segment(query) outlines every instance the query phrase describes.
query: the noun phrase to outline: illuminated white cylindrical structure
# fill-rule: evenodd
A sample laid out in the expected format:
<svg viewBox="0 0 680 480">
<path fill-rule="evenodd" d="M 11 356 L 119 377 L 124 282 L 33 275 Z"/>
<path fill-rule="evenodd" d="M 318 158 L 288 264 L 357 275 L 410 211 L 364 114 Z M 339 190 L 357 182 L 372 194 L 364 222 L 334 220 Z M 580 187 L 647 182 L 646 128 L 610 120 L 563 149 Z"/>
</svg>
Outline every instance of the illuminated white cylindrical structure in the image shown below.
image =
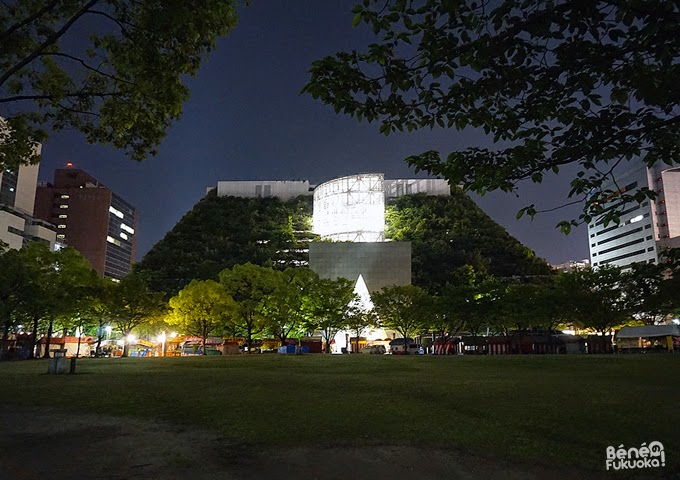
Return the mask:
<svg viewBox="0 0 680 480">
<path fill-rule="evenodd" d="M 370 174 L 360 174 L 334 179 L 319 185 L 314 189 L 313 231 L 324 239 L 336 241 L 367 242 L 384 242 L 385 219 L 384 174 L 372 173 Z"/>
</svg>

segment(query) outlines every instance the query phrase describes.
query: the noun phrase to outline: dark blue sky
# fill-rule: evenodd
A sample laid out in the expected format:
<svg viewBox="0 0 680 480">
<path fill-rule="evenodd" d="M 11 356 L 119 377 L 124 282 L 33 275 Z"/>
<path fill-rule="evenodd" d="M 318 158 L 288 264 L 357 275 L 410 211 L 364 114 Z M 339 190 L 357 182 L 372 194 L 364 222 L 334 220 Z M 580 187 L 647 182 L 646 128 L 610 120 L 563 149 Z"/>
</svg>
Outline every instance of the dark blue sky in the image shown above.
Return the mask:
<svg viewBox="0 0 680 480">
<path fill-rule="evenodd" d="M 336 115 L 332 109 L 298 93 L 308 78 L 307 70 L 312 61 L 342 49 L 360 48 L 371 40 L 365 29 L 351 29 L 353 0 L 329 0 L 256 0 L 252 6 L 239 10 L 239 23 L 233 32 L 223 39 L 202 67 L 197 77 L 189 80 L 191 99 L 185 104 L 183 117 L 170 130 L 156 157 L 137 164 L 112 148 L 87 144 L 79 134 L 71 132 L 56 133 L 44 144 L 40 179 L 50 180 L 54 170 L 69 161 L 89 172 L 139 209 L 138 258 L 142 257 L 205 193 L 205 189 L 219 180 L 242 179 L 308 179 L 315 184 L 340 175 L 372 171 L 385 173 L 388 178 L 410 177 L 414 174 L 403 161 L 406 156 L 433 148 L 446 152 L 472 144 L 490 144 L 481 132 L 437 130 L 385 136 L 378 134 L 378 124 L 358 124 L 355 119 Z M 552 263 L 587 257 L 587 243 L 584 230 L 579 228 L 566 237 L 554 227 L 558 220 L 576 215 L 578 209 L 572 208 L 540 216 L 533 221 L 515 219 L 516 211 L 531 202 L 552 207 L 565 200 L 570 177 L 568 173 L 547 178 L 543 185 L 522 185 L 519 198 L 499 192 L 475 199 L 482 208 L 513 235 Z"/>
</svg>

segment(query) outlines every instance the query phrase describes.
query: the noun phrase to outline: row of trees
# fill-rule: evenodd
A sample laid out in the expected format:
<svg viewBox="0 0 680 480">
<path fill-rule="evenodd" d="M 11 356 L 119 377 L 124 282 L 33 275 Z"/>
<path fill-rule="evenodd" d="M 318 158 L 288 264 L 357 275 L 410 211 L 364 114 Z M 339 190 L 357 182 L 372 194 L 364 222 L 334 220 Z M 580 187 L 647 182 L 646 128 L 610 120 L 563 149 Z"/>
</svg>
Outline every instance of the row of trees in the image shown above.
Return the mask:
<svg viewBox="0 0 680 480">
<path fill-rule="evenodd" d="M 380 318 L 391 317 L 392 324 L 396 324 L 401 328 L 393 328 L 405 337 L 424 332 L 434 332 L 445 339 L 464 331 L 473 336 L 488 332 L 507 336 L 512 331 L 521 333 L 534 330 L 551 331 L 569 326 L 602 334 L 611 333 L 615 328 L 629 324 L 658 324 L 671 316 L 680 314 L 680 270 L 677 263 L 637 265 L 628 270 L 608 266 L 597 269 L 588 269 L 548 276 L 510 279 L 476 275 L 471 266 L 458 270 L 458 283 L 448 285 L 440 295 L 430 295 L 416 287 L 401 287 L 401 294 L 407 293 L 409 297 L 399 301 L 394 286 L 375 296 L 376 310 Z"/>
<path fill-rule="evenodd" d="M 93 330 L 98 334 L 98 342 L 101 343 L 105 326 L 112 324 L 124 337 L 143 324 L 161 320 L 165 302 L 161 294 L 151 292 L 141 278 L 135 275 L 128 276 L 119 283 L 99 276 L 91 267 L 87 260 L 71 247 L 52 252 L 47 245 L 33 241 L 21 250 L 0 250 L 0 304 L 0 320 L 2 327 L 2 343 L 0 347 L 0 356 L 6 356 L 9 333 L 21 326 L 30 326 L 28 352 L 31 359 L 34 355 L 35 341 L 42 333 L 45 337 L 44 357 L 49 357 L 51 336 L 54 332 L 60 330 L 65 334 L 76 331 Z"/>
<path fill-rule="evenodd" d="M 335 333 L 361 318 L 368 317 L 358 306 L 358 300 L 353 291 L 353 283 L 344 279 L 331 280 L 323 279 L 307 268 L 289 268 L 282 271 L 247 263 L 223 270 L 219 275 L 219 283 L 212 280 L 194 280 L 169 301 L 171 311 L 166 319 L 169 324 L 178 326 L 182 331 L 202 337 L 205 352 L 205 338 L 213 332 L 220 331 L 244 336 L 248 351 L 252 351 L 253 337 L 264 334 L 278 338 L 282 346 L 289 337 L 298 337 L 304 333 L 318 331 L 324 338 L 327 353 Z"/>
<path fill-rule="evenodd" d="M 0 318 L 2 325 L 2 344 L 0 352 L 5 352 L 9 334 L 21 325 L 30 325 L 31 343 L 42 334 L 46 337 L 44 355 L 49 356 L 50 338 L 54 332 L 88 331 L 97 336 L 97 348 L 101 344 L 106 326 L 114 327 L 125 339 L 134 331 L 141 334 L 173 328 L 202 338 L 205 354 L 205 339 L 211 335 L 237 335 L 245 337 L 248 351 L 252 351 L 253 339 L 263 335 L 278 338 L 282 346 L 288 339 L 315 332 L 321 335 L 329 353 L 331 341 L 340 330 L 349 330 L 357 340 L 369 329 L 379 327 L 394 331 L 404 338 L 428 332 L 447 338 L 464 331 L 475 337 L 487 331 L 507 335 L 510 331 L 551 330 L 568 325 L 605 334 L 618 326 L 633 322 L 655 324 L 680 311 L 680 255 L 673 250 L 668 263 L 639 265 L 625 271 L 616 267 L 581 270 L 564 274 L 514 278 L 499 278 L 477 272 L 470 266 L 459 268 L 443 291 L 429 292 L 417 286 L 389 286 L 371 296 L 375 309 L 368 311 L 354 292 L 353 281 L 322 279 L 308 268 L 289 268 L 282 270 L 250 264 L 238 265 L 219 272 L 218 280 L 194 280 L 168 300 L 163 294 L 151 291 L 139 274 L 132 273 L 118 282 L 99 277 L 79 253 L 69 247 L 52 253 L 45 244 L 32 243 L 20 251 L 8 250 L 0 254 Z M 129 345 L 126 341 L 122 355 L 127 356 Z M 28 345 L 29 356 L 33 356 L 34 345 Z"/>
<path fill-rule="evenodd" d="M 580 270 L 566 274 L 510 279 L 477 274 L 470 266 L 457 270 L 455 281 L 438 294 L 431 294 L 418 286 L 389 286 L 371 296 L 375 309 L 366 312 L 348 280 L 323 280 L 305 267 L 280 271 L 248 264 L 224 270 L 220 275 L 220 281 L 194 281 L 169 301 L 174 313 L 169 322 L 178 324 L 184 331 L 204 337 L 225 324 L 245 336 L 250 350 L 253 335 L 264 334 L 277 336 L 282 345 L 288 337 L 319 331 L 329 352 L 330 343 L 338 331 L 349 330 L 357 340 L 370 328 L 383 328 L 394 331 L 404 338 L 432 332 L 445 339 L 464 331 L 475 336 L 487 331 L 503 335 L 534 330 L 553 331 L 567 326 L 607 334 L 617 327 L 631 323 L 657 324 L 671 315 L 680 313 L 680 270 L 676 263 L 638 265 L 629 270 L 613 267 Z"/>
</svg>

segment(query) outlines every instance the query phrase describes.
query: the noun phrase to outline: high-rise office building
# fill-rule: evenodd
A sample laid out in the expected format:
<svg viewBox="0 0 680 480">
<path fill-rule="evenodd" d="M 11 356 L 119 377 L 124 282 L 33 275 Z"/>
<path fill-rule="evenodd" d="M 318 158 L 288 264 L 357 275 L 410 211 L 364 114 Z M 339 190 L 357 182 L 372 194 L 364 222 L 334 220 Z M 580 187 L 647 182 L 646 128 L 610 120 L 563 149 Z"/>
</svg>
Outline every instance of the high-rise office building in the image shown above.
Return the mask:
<svg viewBox="0 0 680 480">
<path fill-rule="evenodd" d="M 589 226 L 588 234 L 591 264 L 596 268 L 608 264 L 624 267 L 636 263 L 657 263 L 662 252 L 673 247 L 680 247 L 680 167 L 672 167 L 660 162 L 650 168 L 642 164 L 616 177 L 616 185 L 612 182 L 602 187 L 607 190 L 619 190 L 624 193 L 645 187 L 659 194 L 656 199 L 626 206 L 621 216 L 619 224 L 609 224 L 605 226 L 602 221 L 593 221 Z"/>
<path fill-rule="evenodd" d="M 50 245 L 50 249 L 54 249 L 56 234 L 55 228 L 50 224 L 33 216 L 36 188 L 39 165 L 22 165 L 15 171 L 6 170 L 0 172 L 0 240 L 14 249 L 19 249 L 29 241 L 39 241 Z"/>
<path fill-rule="evenodd" d="M 57 242 L 77 249 L 91 264 L 96 271 L 102 275 L 119 280 L 129 272 L 135 257 L 136 242 L 137 214 L 136 208 L 124 200 L 110 189 L 84 171 L 71 167 L 56 170 L 53 182 L 40 184 L 37 190 L 35 212 L 36 216 L 52 223 L 57 226 Z"/>
</svg>

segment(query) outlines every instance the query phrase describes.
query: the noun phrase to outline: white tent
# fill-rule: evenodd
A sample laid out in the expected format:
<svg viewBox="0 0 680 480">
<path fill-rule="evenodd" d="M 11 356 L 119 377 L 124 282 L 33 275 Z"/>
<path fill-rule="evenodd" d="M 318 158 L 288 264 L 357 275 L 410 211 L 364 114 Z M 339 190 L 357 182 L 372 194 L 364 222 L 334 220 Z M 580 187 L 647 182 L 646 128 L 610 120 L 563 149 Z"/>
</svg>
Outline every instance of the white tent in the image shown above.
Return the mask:
<svg viewBox="0 0 680 480">
<path fill-rule="evenodd" d="M 657 337 L 680 336 L 680 326 L 676 325 L 658 325 L 654 326 L 644 326 L 622 327 L 616 334 L 616 338 L 650 338 Z"/>
</svg>

